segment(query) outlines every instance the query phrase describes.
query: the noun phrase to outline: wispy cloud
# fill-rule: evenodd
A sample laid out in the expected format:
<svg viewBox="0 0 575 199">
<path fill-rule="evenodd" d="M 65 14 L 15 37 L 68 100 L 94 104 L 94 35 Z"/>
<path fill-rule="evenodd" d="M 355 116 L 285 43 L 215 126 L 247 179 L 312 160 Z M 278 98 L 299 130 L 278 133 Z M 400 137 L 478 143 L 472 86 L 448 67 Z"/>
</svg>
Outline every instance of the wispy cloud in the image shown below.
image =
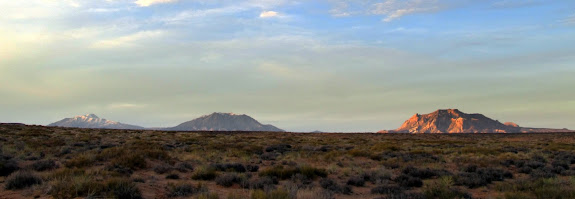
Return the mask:
<svg viewBox="0 0 575 199">
<path fill-rule="evenodd" d="M 575 25 L 575 14 L 571 15 L 563 20 L 562 19 L 563 24 L 568 25 Z"/>
<path fill-rule="evenodd" d="M 202 6 L 191 9 L 185 10 L 170 16 L 164 16 L 155 20 L 170 24 L 184 24 L 194 19 L 201 18 L 219 16 L 224 16 L 235 15 L 241 13 L 261 13 L 258 15 L 253 15 L 254 17 L 265 18 L 272 18 L 277 17 L 286 18 L 289 16 L 272 9 L 282 5 L 290 4 L 289 2 L 281 0 L 280 1 L 262 0 L 250 0 L 246 1 L 243 1 L 231 3 L 222 3 L 217 6 L 211 7 L 202 7 Z"/>
<path fill-rule="evenodd" d="M 143 31 L 139 32 L 129 35 L 115 38 L 111 39 L 98 41 L 93 44 L 92 45 L 93 48 L 107 48 L 126 47 L 130 47 L 136 45 L 136 42 L 139 41 L 151 38 L 158 37 L 166 33 L 165 31 L 159 30 L 155 30 L 153 31 Z"/>
<path fill-rule="evenodd" d="M 231 5 L 233 6 L 229 6 L 210 8 L 196 8 L 182 11 L 173 15 L 161 17 L 154 20 L 156 20 L 163 23 L 175 25 L 181 24 L 185 24 L 195 19 L 208 17 L 221 16 L 231 15 L 239 13 L 244 12 L 250 9 L 254 9 L 251 7 L 239 6 L 235 6 Z"/>
<path fill-rule="evenodd" d="M 389 0 L 382 3 L 378 3 L 374 4 L 371 13 L 377 15 L 384 15 L 387 17 L 382 20 L 388 22 L 392 21 L 406 15 L 418 13 L 432 12 L 440 10 L 442 8 L 437 1 L 422 1 L 418 0 L 412 1 L 403 1 Z"/>
<path fill-rule="evenodd" d="M 278 17 L 279 15 L 279 13 L 274 11 L 265 11 L 261 12 L 259 16 L 261 17 L 259 18 L 265 18 Z"/>
<path fill-rule="evenodd" d="M 28 1 L 0 1 L 0 5 L 3 9 L 1 14 L 0 19 L 17 20 L 39 19 L 44 18 L 58 16 L 63 14 L 67 12 L 66 7 L 77 7 L 77 4 L 61 1 L 50 1 L 30 0 Z"/>
<path fill-rule="evenodd" d="M 118 8 L 90 8 L 86 10 L 87 12 L 100 13 L 107 13 L 118 12 L 126 9 Z"/>
<path fill-rule="evenodd" d="M 360 2 L 349 0 L 331 0 L 334 5 L 330 12 L 333 16 L 342 16 L 365 15 L 379 15 L 384 16 L 383 21 L 387 23 L 407 15 L 413 14 L 435 12 L 448 8 L 447 3 L 436 0 L 426 0 L 428 1 L 420 0 L 373 0 L 365 2 Z"/>
<path fill-rule="evenodd" d="M 143 7 L 147 7 L 155 4 L 170 3 L 178 1 L 179 0 L 138 0 L 133 3 L 137 4 L 139 6 Z"/>
<path fill-rule="evenodd" d="M 412 34 L 424 33 L 428 31 L 426 29 L 418 28 L 411 28 L 399 27 L 397 28 L 396 28 L 386 31 L 386 33 L 391 33 Z"/>
</svg>

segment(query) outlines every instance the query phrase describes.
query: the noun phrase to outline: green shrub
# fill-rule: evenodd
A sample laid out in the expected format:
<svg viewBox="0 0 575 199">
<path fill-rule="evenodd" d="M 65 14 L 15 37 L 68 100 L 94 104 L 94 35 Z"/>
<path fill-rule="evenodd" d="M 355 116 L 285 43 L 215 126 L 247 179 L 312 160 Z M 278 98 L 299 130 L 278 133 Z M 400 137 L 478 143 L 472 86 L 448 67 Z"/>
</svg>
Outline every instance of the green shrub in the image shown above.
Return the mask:
<svg viewBox="0 0 575 199">
<path fill-rule="evenodd" d="M 48 181 L 53 180 L 66 178 L 74 176 L 78 176 L 85 175 L 85 170 L 77 168 L 64 168 L 60 169 L 52 171 L 45 177 Z"/>
<path fill-rule="evenodd" d="M 0 176 L 7 176 L 11 174 L 19 169 L 17 162 L 13 160 L 9 160 L 1 155 L 0 156 Z"/>
<path fill-rule="evenodd" d="M 154 172 L 158 174 L 163 174 L 169 172 L 174 168 L 168 165 L 162 164 L 160 165 L 159 165 L 153 168 Z"/>
<path fill-rule="evenodd" d="M 33 185 L 40 184 L 42 183 L 42 179 L 33 173 L 26 171 L 21 170 L 17 172 L 13 173 L 7 177 L 5 187 L 5 189 L 9 190 L 13 190 L 26 188 L 31 186 Z"/>
<path fill-rule="evenodd" d="M 267 199 L 289 199 L 289 192 L 286 191 L 282 189 L 276 189 L 267 194 Z"/>
<path fill-rule="evenodd" d="M 329 178 L 325 178 L 320 180 L 320 186 L 325 189 L 331 191 L 335 193 L 340 193 L 348 195 L 352 193 L 353 193 L 352 190 L 351 186 L 347 185 L 341 185 Z"/>
<path fill-rule="evenodd" d="M 225 187 L 230 187 L 236 183 L 240 183 L 242 180 L 243 179 L 236 174 L 234 173 L 230 173 L 228 174 L 221 175 L 216 178 L 215 177 L 216 184 Z"/>
<path fill-rule="evenodd" d="M 80 154 L 65 162 L 64 165 L 69 168 L 74 168 L 74 167 L 78 168 L 82 168 L 87 166 L 91 166 L 96 162 L 96 158 L 94 155 L 90 154 L 82 153 L 84 154 Z"/>
<path fill-rule="evenodd" d="M 526 193 L 522 192 L 507 192 L 505 193 L 504 194 L 504 198 L 507 199 L 526 199 L 533 198 L 533 197 Z"/>
<path fill-rule="evenodd" d="M 506 178 L 513 178 L 513 176 L 510 172 L 501 169 L 493 168 L 479 168 L 475 169 L 467 169 L 467 172 L 459 173 L 455 178 L 455 185 L 463 185 L 469 188 L 475 188 L 488 185 L 494 181 L 502 181 Z"/>
<path fill-rule="evenodd" d="M 215 169 L 211 168 L 202 168 L 197 170 L 192 174 L 191 178 L 195 180 L 212 180 L 216 178 L 217 176 Z"/>
<path fill-rule="evenodd" d="M 177 174 L 173 173 L 168 175 L 167 174 L 166 179 L 180 179 L 180 176 Z"/>
<path fill-rule="evenodd" d="M 438 177 L 443 176 L 450 175 L 452 174 L 445 170 L 438 170 L 426 168 L 424 169 L 417 168 L 410 166 L 408 166 L 402 170 L 402 173 L 408 175 L 422 179 L 429 179 L 434 177 Z"/>
<path fill-rule="evenodd" d="M 60 177 L 55 179 L 51 182 L 51 188 L 48 194 L 49 194 L 56 199 L 61 199 L 83 197 L 87 197 L 98 196 L 102 194 L 106 191 L 106 187 L 101 183 L 98 182 L 90 176 L 82 174 L 81 175 Z"/>
<path fill-rule="evenodd" d="M 394 181 L 397 182 L 400 186 L 405 187 L 422 187 L 423 183 L 421 179 L 416 177 L 408 176 L 410 175 L 401 174 L 401 175 L 395 178 Z"/>
<path fill-rule="evenodd" d="M 199 193 L 204 193 L 208 191 L 206 187 L 201 184 L 199 184 L 196 186 L 193 185 L 188 183 L 182 183 L 178 184 L 169 184 L 168 187 L 168 197 L 185 197 Z"/>
<path fill-rule="evenodd" d="M 256 190 L 254 191 L 253 191 L 250 197 L 252 199 L 267 199 L 266 193 L 262 190 Z"/>
<path fill-rule="evenodd" d="M 242 188 L 249 189 L 271 189 L 275 188 L 274 184 L 278 184 L 278 181 L 273 179 L 270 177 L 264 176 L 266 177 L 262 177 L 249 180 L 245 179 L 243 179 L 239 182 Z"/>
<path fill-rule="evenodd" d="M 386 181 L 391 179 L 392 175 L 392 173 L 388 170 L 381 168 L 383 169 L 379 169 L 366 172 L 363 173 L 362 176 L 366 181 L 369 181 L 374 184 L 380 184 Z"/>
<path fill-rule="evenodd" d="M 253 199 L 290 199 L 289 194 L 287 191 L 280 189 L 276 189 L 278 190 L 274 190 L 267 193 L 262 190 L 257 190 L 253 191 L 250 198 Z"/>
<path fill-rule="evenodd" d="M 198 199 L 219 199 L 219 195 L 215 193 L 204 193 L 200 194 L 197 198 Z"/>
<path fill-rule="evenodd" d="M 259 175 L 262 176 L 276 177 L 279 179 L 283 180 L 288 179 L 297 174 L 301 174 L 305 176 L 310 179 L 315 179 L 318 177 L 326 177 L 328 172 L 324 169 L 320 169 L 308 166 L 303 166 L 295 168 L 285 168 L 282 166 L 277 166 L 260 172 Z"/>
<path fill-rule="evenodd" d="M 458 190 L 453 187 L 453 181 L 451 177 L 443 177 L 429 185 L 427 185 L 423 188 L 423 192 L 424 194 L 427 198 L 446 199 L 470 198 L 472 197 L 469 194 L 462 192 Z"/>
<path fill-rule="evenodd" d="M 363 177 L 357 176 L 353 176 L 348 179 L 347 184 L 348 185 L 354 186 L 361 187 L 365 185 L 365 179 Z"/>
<path fill-rule="evenodd" d="M 297 173 L 297 170 L 294 168 L 289 168 L 287 169 L 282 166 L 276 166 L 259 172 L 259 175 L 262 176 L 276 177 L 283 180 L 290 178 Z"/>
<path fill-rule="evenodd" d="M 136 187 L 136 184 L 128 179 L 112 179 L 108 181 L 107 181 L 106 185 L 108 192 L 110 192 L 116 197 L 114 198 L 123 199 L 140 199 L 142 198 L 140 190 Z"/>
<path fill-rule="evenodd" d="M 54 169 L 59 167 L 58 166 L 54 160 L 39 160 L 41 161 L 37 161 L 31 165 L 32 168 L 37 171 L 43 171 L 50 170 Z"/>
<path fill-rule="evenodd" d="M 314 179 L 318 177 L 327 177 L 327 171 L 324 169 L 320 169 L 309 166 L 302 166 L 298 168 L 297 167 L 297 172 L 311 179 Z"/>
<path fill-rule="evenodd" d="M 136 154 L 127 154 L 125 155 L 117 158 L 113 160 L 112 159 L 112 164 L 127 168 L 129 168 L 133 170 L 143 169 L 147 167 L 147 164 L 145 159 L 142 155 Z"/>
<path fill-rule="evenodd" d="M 371 193 L 374 194 L 398 194 L 403 193 L 404 189 L 401 187 L 397 185 L 379 185 L 381 186 L 377 186 L 371 189 Z"/>
<path fill-rule="evenodd" d="M 226 163 L 222 164 L 214 164 L 210 166 L 216 169 L 215 170 L 219 171 L 228 172 L 237 172 L 241 173 L 246 172 L 246 168 L 243 164 L 239 163 Z"/>
<path fill-rule="evenodd" d="M 370 157 L 372 155 L 370 151 L 355 149 L 351 149 L 353 150 L 348 151 L 348 154 L 354 157 Z"/>
<path fill-rule="evenodd" d="M 575 198 L 575 190 L 574 186 L 573 181 L 569 181 L 563 180 L 556 178 L 550 178 L 546 179 L 541 179 L 536 181 L 531 185 L 533 193 L 537 198 L 551 198 L 555 199 L 566 198 Z"/>
</svg>

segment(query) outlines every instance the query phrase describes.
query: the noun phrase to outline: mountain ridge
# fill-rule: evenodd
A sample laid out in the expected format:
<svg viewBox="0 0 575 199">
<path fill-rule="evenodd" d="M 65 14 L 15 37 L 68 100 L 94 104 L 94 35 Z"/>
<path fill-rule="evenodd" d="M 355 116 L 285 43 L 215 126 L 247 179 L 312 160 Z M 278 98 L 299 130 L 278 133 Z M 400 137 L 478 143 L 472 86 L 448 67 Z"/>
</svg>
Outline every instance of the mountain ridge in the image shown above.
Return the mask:
<svg viewBox="0 0 575 199">
<path fill-rule="evenodd" d="M 260 131 L 281 132 L 285 132 L 285 131 L 269 124 L 262 124 L 253 118 L 245 114 L 214 112 L 214 113 L 201 116 L 201 117 L 185 122 L 173 127 L 163 128 L 146 128 L 139 126 L 127 124 L 100 118 L 94 114 L 81 115 L 70 118 L 66 118 L 48 125 L 46 126 L 53 126 L 79 128 L 124 129 L 141 129 L 154 130 L 177 131 Z"/>
<path fill-rule="evenodd" d="M 439 109 L 431 113 L 425 114 L 416 114 L 407 120 L 398 128 L 394 130 L 382 130 L 377 133 L 410 133 L 414 134 L 423 133 L 521 133 L 544 132 L 573 132 L 567 129 L 532 128 L 525 127 L 521 127 L 515 123 L 511 122 L 502 123 L 478 113 L 473 113 L 469 114 L 462 112 L 457 109 Z"/>
<path fill-rule="evenodd" d="M 284 130 L 278 128 L 272 125 L 266 124 L 262 124 L 253 118 L 249 116 L 244 114 L 226 113 L 219 112 L 215 112 L 208 115 L 204 115 L 200 117 L 180 124 L 174 127 L 164 129 L 166 130 L 175 131 L 263 131 L 284 132 Z"/>
<path fill-rule="evenodd" d="M 92 114 L 81 115 L 70 118 L 66 118 L 48 125 L 47 126 L 71 127 L 76 128 L 94 128 L 99 129 L 97 128 L 106 129 L 144 129 L 144 127 L 134 125 L 126 124 L 101 118 L 91 113 Z"/>
</svg>

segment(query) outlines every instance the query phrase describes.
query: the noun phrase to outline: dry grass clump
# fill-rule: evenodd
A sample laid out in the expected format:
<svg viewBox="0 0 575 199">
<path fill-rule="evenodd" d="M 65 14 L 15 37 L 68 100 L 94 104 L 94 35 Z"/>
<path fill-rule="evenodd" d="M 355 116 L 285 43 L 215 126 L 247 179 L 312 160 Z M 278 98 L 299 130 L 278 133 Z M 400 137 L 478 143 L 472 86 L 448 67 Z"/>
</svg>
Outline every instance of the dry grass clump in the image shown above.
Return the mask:
<svg viewBox="0 0 575 199">
<path fill-rule="evenodd" d="M 198 169 L 192 174 L 191 178 L 195 180 L 203 180 L 207 181 L 215 179 L 218 175 L 218 174 L 214 168 L 210 167 L 204 167 Z"/>
<path fill-rule="evenodd" d="M 63 170 L 58 170 L 45 178 L 50 181 L 51 187 L 49 193 L 52 197 L 57 198 L 95 197 L 127 198 L 138 199 L 136 198 L 141 198 L 141 193 L 134 182 L 129 179 L 112 177 L 106 180 L 99 180 L 106 174 L 98 173 L 87 173 L 83 170 L 79 169 L 61 169 Z"/>
<path fill-rule="evenodd" d="M 192 185 L 194 184 L 186 183 L 180 183 L 178 184 L 169 184 L 168 187 L 168 197 L 186 197 L 197 194 L 202 193 L 207 193 L 208 191 L 207 187 L 206 187 L 202 184 Z"/>
<path fill-rule="evenodd" d="M 8 176 L 4 187 L 8 190 L 13 190 L 26 188 L 35 185 L 40 184 L 43 182 L 41 178 L 37 175 L 36 174 L 29 171 L 24 170 L 20 170 Z"/>
</svg>

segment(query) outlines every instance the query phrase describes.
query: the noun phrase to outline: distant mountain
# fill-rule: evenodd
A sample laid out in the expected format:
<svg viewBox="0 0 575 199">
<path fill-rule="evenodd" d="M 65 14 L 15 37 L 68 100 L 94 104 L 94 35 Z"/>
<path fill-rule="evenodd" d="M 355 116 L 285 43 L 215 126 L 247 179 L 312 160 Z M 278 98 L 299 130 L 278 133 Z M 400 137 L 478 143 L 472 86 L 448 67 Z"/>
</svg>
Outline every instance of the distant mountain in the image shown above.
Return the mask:
<svg viewBox="0 0 575 199">
<path fill-rule="evenodd" d="M 143 127 L 133 125 L 125 124 L 100 118 L 93 114 L 88 114 L 86 115 L 76 116 L 72 118 L 67 118 L 54 123 L 47 125 L 50 126 L 68 127 L 83 128 L 90 128 L 113 129 L 143 129 Z"/>
<path fill-rule="evenodd" d="M 283 130 L 271 125 L 266 125 L 262 124 L 256 120 L 249 116 L 243 114 L 223 113 L 215 113 L 203 116 L 199 118 L 186 122 L 174 127 L 165 130 L 178 131 L 262 131 L 279 132 L 283 132 Z"/>
<path fill-rule="evenodd" d="M 431 113 L 420 115 L 421 114 L 416 114 L 406 121 L 405 121 L 401 127 L 395 130 L 383 130 L 378 133 L 521 133 L 544 132 L 573 132 L 573 131 L 566 129 L 532 128 L 522 127 L 512 122 L 508 122 L 504 124 L 496 120 L 491 119 L 481 114 L 467 114 L 462 112 L 457 109 L 441 109 Z"/>
<path fill-rule="evenodd" d="M 489 118 L 481 114 L 467 114 L 462 112 L 457 109 L 447 109 L 443 110 L 438 110 L 432 113 L 423 115 L 417 114 L 411 117 L 409 120 L 405 121 L 401 127 L 395 130 L 389 131 L 382 131 L 380 132 L 399 133 L 504 133 L 521 132 L 521 128 L 517 127 L 509 126 L 503 124 L 498 121 Z"/>
<path fill-rule="evenodd" d="M 505 123 L 504 124 L 504 125 L 512 127 L 521 127 L 517 124 L 512 122 L 507 122 Z"/>
</svg>

